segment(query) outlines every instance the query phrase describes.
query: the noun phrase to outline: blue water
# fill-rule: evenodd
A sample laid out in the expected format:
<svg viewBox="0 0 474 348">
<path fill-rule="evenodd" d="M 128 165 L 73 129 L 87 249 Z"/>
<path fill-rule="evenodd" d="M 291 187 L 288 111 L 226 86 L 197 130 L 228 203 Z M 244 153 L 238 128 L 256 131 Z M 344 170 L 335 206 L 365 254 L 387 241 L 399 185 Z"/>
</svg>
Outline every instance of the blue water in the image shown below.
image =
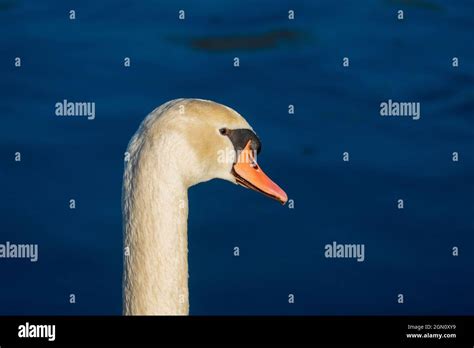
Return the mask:
<svg viewBox="0 0 474 348">
<path fill-rule="evenodd" d="M 190 189 L 189 244 L 191 314 L 286 314 L 322 315 L 362 314 L 474 314 L 474 249 L 474 146 L 474 95 L 473 2 L 468 0 L 452 2 L 429 0 L 359 1 L 125 1 L 28 1 L 0 0 L 0 242 L 39 243 L 39 261 L 0 259 L 0 314 L 120 314 L 122 261 L 121 190 L 123 155 L 129 140 L 147 113 L 172 98 L 191 97 L 210 99 L 228 105 L 244 115 L 262 140 L 263 149 L 258 162 L 295 202 L 292 210 L 251 191 L 217 180 Z M 54 104 L 63 100 L 96 102 L 96 119 L 55 117 Z M 379 116 L 379 104 L 388 100 L 421 102 L 421 119 Z M 331 242 L 365 244 L 365 261 L 324 258 L 324 246 Z M 186 21 L 177 20 L 179 9 L 186 10 Z M 288 9 L 295 9 L 296 20 L 287 20 Z M 14 57 L 22 57 L 22 68 L 14 68 Z M 123 67 L 123 57 L 131 57 L 131 68 Z M 342 57 L 350 57 L 350 68 L 342 67 Z M 396 201 L 404 198 L 405 209 L 397 210 Z M 396 20 L 398 9 L 404 9 L 404 21 Z M 344 151 L 350 152 L 350 163 L 341 161 Z M 240 57 L 240 68 L 233 67 L 233 57 Z M 452 67 L 452 57 L 459 57 L 459 68 Z M 295 115 L 288 115 L 288 104 L 295 105 Z M 76 199 L 76 210 L 69 209 L 69 199 Z M 459 246 L 459 257 L 452 256 L 452 246 Z M 68 19 L 70 9 L 76 10 L 76 20 Z M 451 161 L 453 151 L 459 152 L 459 162 Z M 233 257 L 233 247 L 240 247 L 240 257 Z M 294 304 L 287 303 L 289 293 L 296 295 Z M 70 293 L 76 294 L 76 304 L 69 304 Z M 21 152 L 21 163 L 13 160 L 16 151 Z M 404 294 L 404 304 L 397 303 L 397 294 Z"/>
</svg>

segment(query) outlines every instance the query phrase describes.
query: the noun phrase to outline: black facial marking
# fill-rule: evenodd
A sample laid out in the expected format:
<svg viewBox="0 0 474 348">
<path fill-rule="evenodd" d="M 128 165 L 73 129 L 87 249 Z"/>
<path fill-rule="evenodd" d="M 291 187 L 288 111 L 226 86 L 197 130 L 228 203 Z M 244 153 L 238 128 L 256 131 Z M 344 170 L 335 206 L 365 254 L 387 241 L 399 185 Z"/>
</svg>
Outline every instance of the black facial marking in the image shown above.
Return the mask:
<svg viewBox="0 0 474 348">
<path fill-rule="evenodd" d="M 233 129 L 221 128 L 220 133 L 229 137 L 229 138 L 233 144 L 234 148 L 237 152 L 242 151 L 250 140 L 251 142 L 251 150 L 252 150 L 259 154 L 261 150 L 261 143 L 259 139 L 256 134 L 252 131 L 248 129 Z"/>
</svg>

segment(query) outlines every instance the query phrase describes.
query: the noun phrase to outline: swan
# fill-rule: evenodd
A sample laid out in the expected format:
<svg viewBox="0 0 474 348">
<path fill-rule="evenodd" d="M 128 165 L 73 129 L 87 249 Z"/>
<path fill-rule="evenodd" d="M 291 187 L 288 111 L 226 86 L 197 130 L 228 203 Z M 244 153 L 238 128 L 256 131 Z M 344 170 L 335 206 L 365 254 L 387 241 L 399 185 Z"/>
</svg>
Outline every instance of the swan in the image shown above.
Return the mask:
<svg viewBox="0 0 474 348">
<path fill-rule="evenodd" d="M 122 199 L 125 250 L 123 280 L 123 315 L 189 315 L 187 243 L 188 188 L 199 183 L 218 178 L 258 191 L 285 204 L 287 200 L 287 194 L 263 172 L 256 161 L 256 154 L 260 151 L 261 143 L 251 127 L 241 115 L 227 106 L 211 101 L 199 99 L 176 99 L 163 104 L 151 112 L 142 122 L 138 130 L 130 140 L 127 150 L 129 158 L 126 162 L 123 180 Z"/>
</svg>

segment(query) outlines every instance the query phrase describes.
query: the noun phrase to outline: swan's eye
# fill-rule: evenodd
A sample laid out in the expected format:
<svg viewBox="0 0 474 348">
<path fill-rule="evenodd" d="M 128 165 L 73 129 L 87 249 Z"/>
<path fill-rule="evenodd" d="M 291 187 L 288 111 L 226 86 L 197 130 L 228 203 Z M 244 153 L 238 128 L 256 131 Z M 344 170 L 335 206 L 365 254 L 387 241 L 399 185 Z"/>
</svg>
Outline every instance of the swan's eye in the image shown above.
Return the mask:
<svg viewBox="0 0 474 348">
<path fill-rule="evenodd" d="M 229 132 L 227 128 L 221 128 L 219 131 L 221 135 L 228 135 Z"/>
</svg>

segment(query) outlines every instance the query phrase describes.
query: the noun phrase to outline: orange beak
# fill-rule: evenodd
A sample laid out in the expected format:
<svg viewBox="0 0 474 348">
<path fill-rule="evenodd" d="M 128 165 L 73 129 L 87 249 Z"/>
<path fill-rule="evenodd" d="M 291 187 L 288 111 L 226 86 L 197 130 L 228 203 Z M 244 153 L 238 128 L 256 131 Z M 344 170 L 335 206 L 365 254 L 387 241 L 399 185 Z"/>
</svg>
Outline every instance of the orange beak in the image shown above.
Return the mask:
<svg viewBox="0 0 474 348">
<path fill-rule="evenodd" d="M 251 148 L 251 141 L 249 141 L 244 149 L 240 153 L 236 162 L 233 167 L 233 173 L 236 179 L 237 183 L 243 186 L 265 194 L 265 195 L 277 200 L 283 204 L 287 202 L 288 198 L 286 193 L 264 173 L 255 161 L 255 157 Z"/>
</svg>

